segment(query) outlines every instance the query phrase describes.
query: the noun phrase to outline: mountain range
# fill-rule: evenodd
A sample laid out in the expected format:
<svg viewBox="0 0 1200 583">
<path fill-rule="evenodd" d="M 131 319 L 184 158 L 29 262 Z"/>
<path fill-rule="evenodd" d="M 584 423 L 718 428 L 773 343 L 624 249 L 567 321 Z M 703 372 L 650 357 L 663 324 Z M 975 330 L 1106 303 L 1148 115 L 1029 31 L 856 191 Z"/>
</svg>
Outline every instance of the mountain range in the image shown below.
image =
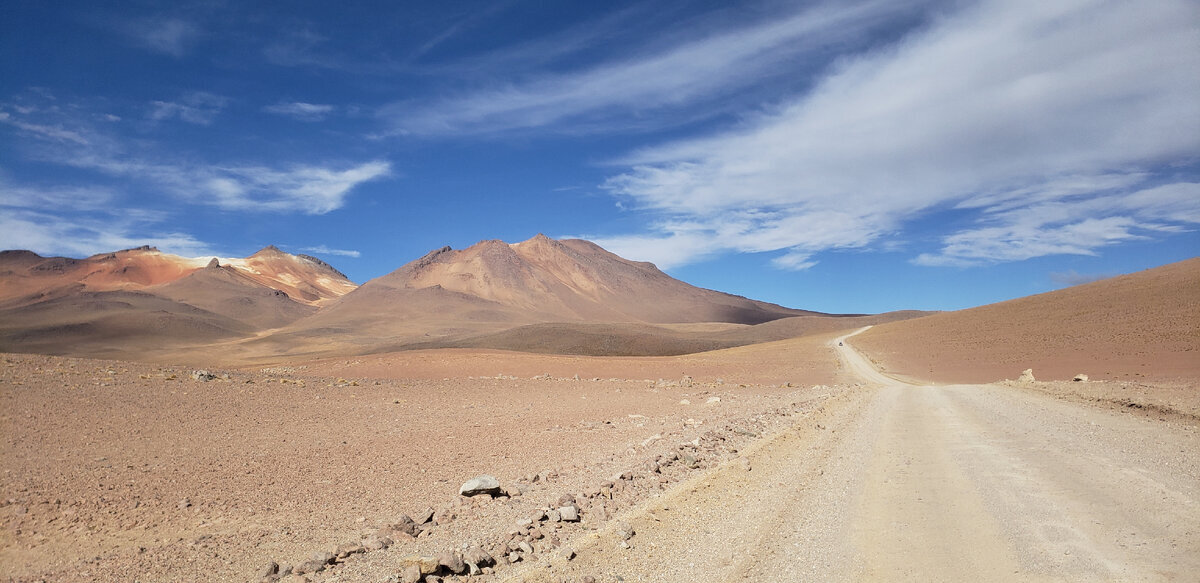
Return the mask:
<svg viewBox="0 0 1200 583">
<path fill-rule="evenodd" d="M 80 259 L 41 256 L 28 251 L 0 251 L 0 352 L 21 352 L 209 365 L 243 366 L 420 349 L 487 349 L 590 356 L 662 356 L 688 354 L 876 325 L 855 341 L 892 374 L 964 383 L 1015 377 L 1025 367 L 1065 379 L 1080 371 L 1111 378 L 1177 377 L 1195 374 L 1200 357 L 1200 258 L 1042 294 L 954 312 L 901 311 L 875 315 L 837 315 L 790 308 L 693 286 L 668 276 L 652 264 L 627 260 L 585 240 L 556 240 L 540 235 L 515 244 L 490 239 L 460 250 L 443 247 L 359 286 L 318 258 L 287 253 L 271 245 L 246 258 L 185 258 L 144 246 Z"/>
<path fill-rule="evenodd" d="M 186 258 L 143 247 L 78 259 L 40 256 L 28 251 L 0 251 L 0 350 L 120 358 L 165 358 L 200 351 L 229 361 L 268 360 L 281 357 L 366 353 L 408 348 L 479 347 L 585 354 L 679 354 L 788 337 L 799 331 L 828 327 L 836 316 L 795 309 L 693 286 L 672 278 L 649 263 L 629 261 L 585 240 L 556 240 L 540 235 L 514 245 L 491 239 L 458 251 L 445 246 L 359 287 L 324 261 L 309 256 L 289 254 L 271 246 L 245 258 Z"/>
</svg>

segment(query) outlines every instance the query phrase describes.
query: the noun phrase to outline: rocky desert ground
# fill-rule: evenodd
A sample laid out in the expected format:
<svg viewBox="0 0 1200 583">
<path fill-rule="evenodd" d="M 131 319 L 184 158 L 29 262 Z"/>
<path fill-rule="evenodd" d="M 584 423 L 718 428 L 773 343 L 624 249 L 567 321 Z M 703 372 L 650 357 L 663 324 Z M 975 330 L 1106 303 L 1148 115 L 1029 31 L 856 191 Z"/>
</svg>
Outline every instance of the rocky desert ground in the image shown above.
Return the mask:
<svg viewBox="0 0 1200 583">
<path fill-rule="evenodd" d="M 79 261 L 5 253 L 0 424 L 0 573 L 8 581 L 538 581 L 1188 581 L 1200 570 L 1200 445 L 1198 260 L 961 312 L 839 316 L 800 311 L 693 288 L 589 245 L 536 239 L 506 247 L 491 241 L 461 252 L 439 250 L 370 285 L 346 284 L 331 267 L 269 249 L 245 260 L 183 261 L 142 249 Z M 443 295 L 454 298 L 443 319 L 405 320 L 396 298 L 434 302 Z M 673 293 L 691 308 L 662 321 L 630 307 L 649 294 L 660 304 Z M 554 300 L 530 311 L 530 288 Z M 379 321 L 360 337 L 352 332 L 374 312 Z"/>
</svg>

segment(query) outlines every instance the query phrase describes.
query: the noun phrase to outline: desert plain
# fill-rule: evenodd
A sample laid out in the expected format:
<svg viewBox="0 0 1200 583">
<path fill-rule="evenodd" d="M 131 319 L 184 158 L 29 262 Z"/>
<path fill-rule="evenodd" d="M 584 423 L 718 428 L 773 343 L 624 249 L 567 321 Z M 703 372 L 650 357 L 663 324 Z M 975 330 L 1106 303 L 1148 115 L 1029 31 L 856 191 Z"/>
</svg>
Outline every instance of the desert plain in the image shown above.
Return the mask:
<svg viewBox="0 0 1200 583">
<path fill-rule="evenodd" d="M 270 248 L 248 258 L 178 258 L 143 248 L 77 260 L 6 251 L 0 258 L 0 433 L 3 445 L 0 480 L 0 576 L 10 581 L 1128 581 L 1190 581 L 1200 568 L 1200 258 L 1003 303 L 954 312 L 830 316 L 690 287 L 645 264 L 626 261 L 588 242 L 538 238 L 520 243 L 484 242 L 465 250 L 439 250 L 358 287 L 324 262 Z M 498 482 L 484 494 L 462 495 L 463 484 L 486 474 Z"/>
</svg>

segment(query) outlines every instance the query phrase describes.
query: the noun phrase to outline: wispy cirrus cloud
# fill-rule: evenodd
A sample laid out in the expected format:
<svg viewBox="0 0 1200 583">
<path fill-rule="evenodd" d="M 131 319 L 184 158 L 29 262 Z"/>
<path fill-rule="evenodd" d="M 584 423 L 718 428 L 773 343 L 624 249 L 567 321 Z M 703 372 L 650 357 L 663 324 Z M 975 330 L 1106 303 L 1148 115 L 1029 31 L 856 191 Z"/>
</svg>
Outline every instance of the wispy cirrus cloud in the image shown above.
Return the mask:
<svg viewBox="0 0 1200 583">
<path fill-rule="evenodd" d="M 1200 16 L 1188 2 L 1170 0 L 1149 5 L 1080 0 L 1052 3 L 986 0 L 961 6 L 894 45 L 846 57 L 807 93 L 730 131 L 638 150 L 619 162 L 630 167 L 603 185 L 626 206 L 661 216 L 650 233 L 622 239 L 639 243 L 629 256 L 681 265 L 719 251 L 784 252 L 774 263 L 783 269 L 805 268 L 822 250 L 870 247 L 904 230 L 906 224 L 929 213 L 955 207 L 976 223 L 943 236 L 939 250 L 919 255 L 914 262 L 926 265 L 972 265 L 1062 253 L 1089 254 L 1104 246 L 1166 232 L 1199 222 L 1195 179 L 1186 177 L 1200 149 L 1200 76 L 1179 73 L 1200 70 L 1200 56 L 1195 35 Z"/>
<path fill-rule="evenodd" d="M 564 74 L 547 74 L 429 104 L 395 103 L 381 108 L 379 114 L 394 134 L 411 135 L 485 134 L 527 129 L 558 131 L 611 131 L 631 124 L 630 112 L 640 112 L 639 125 L 672 125 L 695 115 L 688 106 L 716 100 L 786 72 L 782 65 L 807 50 L 861 34 L 887 17 L 911 8 L 886 2 L 870 1 L 847 4 L 827 4 L 736 30 L 691 39 L 641 55 Z"/>
<path fill-rule="evenodd" d="M 116 25 L 117 30 L 133 43 L 142 48 L 158 53 L 176 57 L 183 57 L 201 36 L 201 28 L 194 22 L 179 17 L 155 17 L 125 21 Z"/>
<path fill-rule="evenodd" d="M 29 116 L 52 115 L 52 122 L 26 120 L 20 112 L 0 112 L 0 120 L 38 139 L 25 147 L 29 155 L 44 162 L 93 171 L 164 192 L 186 202 L 208 205 L 230 210 L 289 213 L 324 214 L 342 207 L 353 189 L 364 183 L 390 176 L 391 163 L 384 160 L 317 164 L 305 163 L 249 164 L 245 163 L 206 163 L 173 157 L 161 153 L 154 147 L 138 147 L 107 129 L 88 124 L 89 115 L 72 117 L 59 113 L 45 113 L 31 108 Z M 64 133 L 79 139 L 63 139 Z"/>
<path fill-rule="evenodd" d="M 331 248 L 324 245 L 318 245 L 320 246 L 307 247 L 300 249 L 305 252 L 326 255 L 331 255 L 357 258 L 361 256 L 360 252 L 356 250 L 350 250 Z"/>
<path fill-rule="evenodd" d="M 71 142 L 81 145 L 88 145 L 87 140 L 80 133 L 58 126 L 44 125 L 32 123 L 15 118 L 7 112 L 0 111 L 0 122 L 41 138 L 59 141 Z"/>
<path fill-rule="evenodd" d="M 186 94 L 176 101 L 152 101 L 150 109 L 147 115 L 151 120 L 159 121 L 168 120 L 176 118 L 189 123 L 200 125 L 209 125 L 229 103 L 229 98 L 207 92 L 199 91 Z"/>
<path fill-rule="evenodd" d="M 323 120 L 335 110 L 334 106 L 327 104 L 317 104 L 302 102 L 280 102 L 262 108 L 265 112 L 288 117 L 307 122 L 315 122 Z"/>
<path fill-rule="evenodd" d="M 129 209 L 111 209 L 107 212 L 87 216 L 75 214 L 67 215 L 23 209 L 6 209 L 0 216 L 0 249 L 26 249 L 45 255 L 85 256 L 148 244 L 168 252 L 186 256 L 218 255 L 211 246 L 190 234 L 161 228 L 155 220 L 150 220 Z"/>
</svg>

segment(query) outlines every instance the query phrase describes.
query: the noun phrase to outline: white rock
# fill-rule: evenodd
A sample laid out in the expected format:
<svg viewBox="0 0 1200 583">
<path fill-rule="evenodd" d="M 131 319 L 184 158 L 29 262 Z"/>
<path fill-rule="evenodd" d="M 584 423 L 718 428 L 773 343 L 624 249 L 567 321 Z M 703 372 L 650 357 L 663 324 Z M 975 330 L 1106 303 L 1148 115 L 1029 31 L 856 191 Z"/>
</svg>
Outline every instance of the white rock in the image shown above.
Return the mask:
<svg viewBox="0 0 1200 583">
<path fill-rule="evenodd" d="M 460 495 L 465 496 L 473 496 L 483 494 L 495 495 L 499 493 L 501 488 L 499 482 L 495 477 L 488 475 L 481 475 L 467 481 L 460 486 Z"/>
</svg>

